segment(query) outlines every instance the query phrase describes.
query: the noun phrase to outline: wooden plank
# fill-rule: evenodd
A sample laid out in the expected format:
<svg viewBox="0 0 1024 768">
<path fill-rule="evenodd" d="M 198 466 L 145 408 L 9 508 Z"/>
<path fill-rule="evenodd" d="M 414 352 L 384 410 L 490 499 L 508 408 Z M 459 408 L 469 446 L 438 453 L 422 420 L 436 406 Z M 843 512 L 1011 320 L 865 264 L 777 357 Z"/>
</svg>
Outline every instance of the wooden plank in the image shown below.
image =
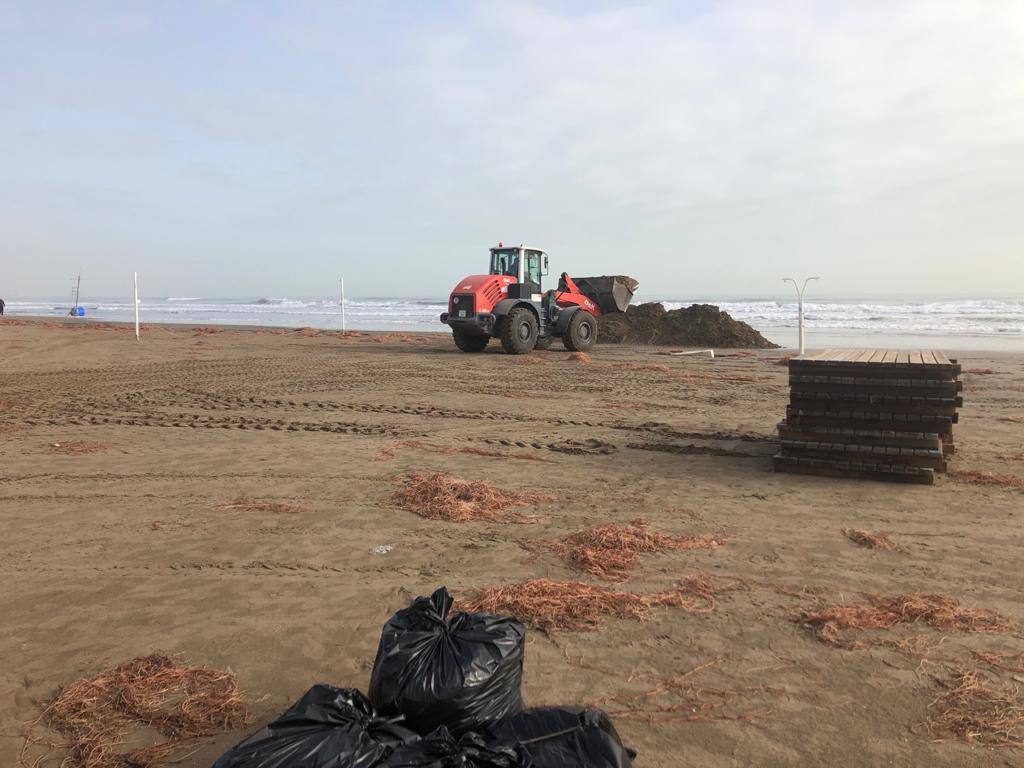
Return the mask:
<svg viewBox="0 0 1024 768">
<path fill-rule="evenodd" d="M 880 480 L 892 482 L 917 483 L 930 485 L 934 483 L 934 470 L 911 467 L 894 467 L 882 464 L 831 460 L 801 457 L 790 457 L 780 454 L 775 456 L 773 461 L 775 471 L 781 472 L 845 478 Z"/>
<path fill-rule="evenodd" d="M 816 440 L 808 441 L 780 439 L 779 444 L 782 455 L 833 460 L 874 461 L 894 466 L 928 468 L 938 471 L 945 471 L 946 465 L 941 449 L 875 445 Z"/>
<path fill-rule="evenodd" d="M 883 364 L 890 364 L 895 362 L 896 350 L 889 349 L 885 351 L 883 358 Z"/>
<path fill-rule="evenodd" d="M 937 363 L 934 354 L 932 350 L 922 350 L 921 352 L 923 361 L 925 365 L 936 365 Z"/>
<path fill-rule="evenodd" d="M 937 350 L 933 350 L 934 355 L 937 363 L 941 365 L 952 365 L 949 359 L 944 352 Z"/>
<path fill-rule="evenodd" d="M 892 396 L 902 398 L 926 398 L 925 402 L 932 398 L 955 398 L 958 394 L 960 381 L 951 381 L 932 382 L 922 379 L 922 384 L 906 386 L 886 383 L 868 383 L 878 381 L 869 379 L 863 383 L 849 384 L 815 381 L 817 382 L 791 381 L 790 386 L 791 395 L 799 394 L 804 398 L 817 394 L 838 394 Z"/>
<path fill-rule="evenodd" d="M 900 433 L 887 434 L 877 430 L 873 436 L 861 434 L 843 434 L 838 430 L 827 431 L 822 428 L 816 429 L 790 426 L 785 422 L 778 427 L 779 441 L 801 441 L 805 442 L 820 441 L 830 441 L 834 444 L 848 444 L 891 447 L 928 449 L 938 452 L 943 450 L 944 445 L 937 434 L 927 435 L 923 433 L 902 433 L 906 436 L 892 436 Z M 856 430 L 861 433 L 868 430 Z"/>
<path fill-rule="evenodd" d="M 923 355 L 920 350 L 914 350 L 911 354 L 911 362 L 920 365 L 924 365 Z"/>
<path fill-rule="evenodd" d="M 868 363 L 875 364 L 881 363 L 883 358 L 885 354 L 885 350 L 881 349 L 875 349 Z"/>
</svg>

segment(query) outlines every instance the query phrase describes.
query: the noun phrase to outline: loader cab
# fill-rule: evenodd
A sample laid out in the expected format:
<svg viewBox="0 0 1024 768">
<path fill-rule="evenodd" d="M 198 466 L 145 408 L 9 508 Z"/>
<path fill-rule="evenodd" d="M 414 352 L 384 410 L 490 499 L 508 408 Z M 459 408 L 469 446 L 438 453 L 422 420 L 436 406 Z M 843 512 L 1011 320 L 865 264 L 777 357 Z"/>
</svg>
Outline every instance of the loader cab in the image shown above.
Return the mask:
<svg viewBox="0 0 1024 768">
<path fill-rule="evenodd" d="M 540 291 L 542 277 L 548 273 L 548 255 L 540 249 L 521 247 L 500 247 L 490 249 L 491 258 L 489 274 L 515 277 L 518 283 L 532 283 L 537 286 L 537 292 Z"/>
</svg>

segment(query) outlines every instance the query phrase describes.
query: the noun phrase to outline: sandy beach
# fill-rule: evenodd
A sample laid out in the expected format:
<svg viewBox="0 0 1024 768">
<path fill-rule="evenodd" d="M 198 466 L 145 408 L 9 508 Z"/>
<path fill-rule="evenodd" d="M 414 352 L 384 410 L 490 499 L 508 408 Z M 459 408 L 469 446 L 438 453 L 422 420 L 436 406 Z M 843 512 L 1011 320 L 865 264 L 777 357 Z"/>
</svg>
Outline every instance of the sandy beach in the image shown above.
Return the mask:
<svg viewBox="0 0 1024 768">
<path fill-rule="evenodd" d="M 646 594 L 699 574 L 713 588 L 713 609 L 659 608 L 647 622 L 611 618 L 596 632 L 529 633 L 524 694 L 528 705 L 597 702 L 612 713 L 624 741 L 639 751 L 638 766 L 1020 766 L 1023 752 L 968 742 L 929 723 L 930 706 L 967 665 L 1010 686 L 1022 673 L 981 664 L 975 652 L 1021 654 L 1024 613 L 1024 489 L 953 472 L 927 487 L 774 474 L 770 462 L 788 393 L 782 350 L 670 358 L 651 348 L 600 346 L 582 363 L 560 349 L 519 358 L 503 355 L 496 343 L 484 355 L 462 355 L 444 334 L 371 334 L 151 326 L 138 345 L 127 326 L 3 320 L 0 324 L 0 508 L 2 512 L 0 617 L 0 765 L 17 765 L 24 725 L 62 685 L 133 657 L 160 651 L 234 673 L 256 717 L 251 727 L 203 741 L 181 766 L 206 766 L 247 731 L 271 719 L 317 681 L 366 689 L 381 626 L 394 610 L 444 584 L 456 593 L 535 578 L 601 583 L 555 556 L 523 549 L 522 539 L 554 539 L 594 525 L 644 518 L 655 531 L 720 538 L 720 548 L 648 555 L 621 588 Z M 1024 353 L 956 353 L 964 368 L 964 400 L 950 469 L 1024 478 Z M 863 594 L 898 595 L 917 592 L 948 595 L 968 607 L 996 611 L 1015 625 L 1007 631 L 976 633 L 913 626 L 850 637 L 909 639 L 908 643 L 844 649 L 823 642 L 793 616 L 813 606 L 857 603 Z M 394 504 L 395 478 L 406 472 L 437 472 L 556 497 L 531 509 L 539 524 L 453 523 L 423 519 Z M 844 527 L 887 533 L 899 548 L 873 551 L 845 538 Z M 278 511 L 237 508 L 240 497 L 282 503 Z M 651 693 L 692 669 L 686 683 Z"/>
</svg>

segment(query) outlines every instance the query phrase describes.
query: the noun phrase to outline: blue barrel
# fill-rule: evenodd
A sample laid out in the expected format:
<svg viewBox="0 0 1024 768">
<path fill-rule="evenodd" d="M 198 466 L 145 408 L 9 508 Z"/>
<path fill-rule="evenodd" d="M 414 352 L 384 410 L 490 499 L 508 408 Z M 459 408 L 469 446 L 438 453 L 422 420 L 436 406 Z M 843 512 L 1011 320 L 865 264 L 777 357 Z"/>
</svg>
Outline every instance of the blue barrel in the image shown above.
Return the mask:
<svg viewBox="0 0 1024 768">
<path fill-rule="evenodd" d="M 79 317 L 84 317 L 86 314 L 85 308 L 80 306 L 79 306 L 75 309 L 77 310 L 76 315 Z"/>
</svg>

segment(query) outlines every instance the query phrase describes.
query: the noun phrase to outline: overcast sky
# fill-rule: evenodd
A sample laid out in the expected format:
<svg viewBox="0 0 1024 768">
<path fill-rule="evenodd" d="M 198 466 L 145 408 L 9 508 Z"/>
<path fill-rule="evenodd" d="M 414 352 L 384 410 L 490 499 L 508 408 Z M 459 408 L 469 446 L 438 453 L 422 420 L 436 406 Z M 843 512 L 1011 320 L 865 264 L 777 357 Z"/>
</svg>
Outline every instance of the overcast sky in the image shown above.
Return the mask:
<svg viewBox="0 0 1024 768">
<path fill-rule="evenodd" d="M 0 2 L 0 296 L 62 296 L 80 264 L 89 295 L 119 296 L 137 268 L 148 296 L 328 296 L 342 272 L 354 295 L 444 296 L 462 275 L 485 271 L 486 248 L 498 241 L 538 245 L 551 253 L 552 270 L 579 274 L 626 273 L 640 279 L 645 296 L 776 296 L 786 275 L 821 274 L 819 295 L 870 296 L 882 293 L 1024 294 L 1024 2 L 1015 0 L 804 2 L 526 3 L 76 2 Z"/>
</svg>

